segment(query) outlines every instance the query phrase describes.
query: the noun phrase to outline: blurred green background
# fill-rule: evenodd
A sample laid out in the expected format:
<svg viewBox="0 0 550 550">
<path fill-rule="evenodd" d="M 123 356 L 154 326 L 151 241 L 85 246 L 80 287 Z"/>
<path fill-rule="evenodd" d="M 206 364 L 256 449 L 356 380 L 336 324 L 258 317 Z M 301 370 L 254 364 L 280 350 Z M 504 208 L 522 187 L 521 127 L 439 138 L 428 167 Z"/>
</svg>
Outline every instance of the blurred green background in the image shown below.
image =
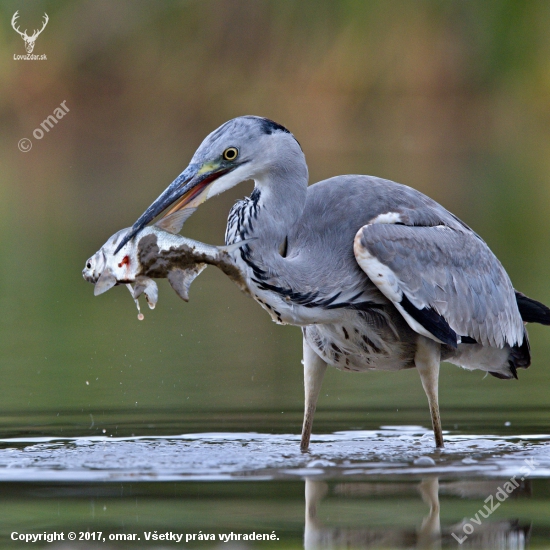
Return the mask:
<svg viewBox="0 0 550 550">
<path fill-rule="evenodd" d="M 245 113 L 270 117 L 293 131 L 305 151 L 312 182 L 344 173 L 374 174 L 410 185 L 432 196 L 474 228 L 503 262 L 518 290 L 550 304 L 550 205 L 550 3 L 545 0 L 405 1 L 129 0 L 1 1 L 0 10 L 0 418 L 4 426 L 16 415 L 41 414 L 48 422 L 70 411 L 115 417 L 129 411 L 168 411 L 175 416 L 193 412 L 263 411 L 292 412 L 302 408 L 301 330 L 274 325 L 266 314 L 212 267 L 193 284 L 190 304 L 184 304 L 162 280 L 158 307 L 139 322 L 135 305 L 123 287 L 94 299 L 93 288 L 80 277 L 84 263 L 116 230 L 129 226 L 183 169 L 204 136 L 227 120 Z M 494 408 L 546 407 L 550 388 L 549 333 L 544 326 L 530 327 L 533 364 L 517 381 L 504 381 L 445 365 L 442 370 L 439 392 L 445 426 L 445 407 Z M 353 409 L 366 412 L 378 408 L 427 406 L 417 372 L 348 374 L 331 369 L 325 380 L 319 410 Z M 205 204 L 185 226 L 184 235 L 214 244 L 222 244 L 227 213 L 234 201 L 252 190 L 249 182 Z M 50 16 L 48 25 L 37 40 L 33 54 L 48 56 L 46 61 L 16 61 L 13 56 L 25 53 L 23 41 L 9 23 L 18 9 L 21 29 L 39 28 L 44 11 Z M 70 112 L 39 141 L 32 131 L 65 100 Z M 25 153 L 17 150 L 20 138 L 31 138 L 32 149 Z"/>
</svg>

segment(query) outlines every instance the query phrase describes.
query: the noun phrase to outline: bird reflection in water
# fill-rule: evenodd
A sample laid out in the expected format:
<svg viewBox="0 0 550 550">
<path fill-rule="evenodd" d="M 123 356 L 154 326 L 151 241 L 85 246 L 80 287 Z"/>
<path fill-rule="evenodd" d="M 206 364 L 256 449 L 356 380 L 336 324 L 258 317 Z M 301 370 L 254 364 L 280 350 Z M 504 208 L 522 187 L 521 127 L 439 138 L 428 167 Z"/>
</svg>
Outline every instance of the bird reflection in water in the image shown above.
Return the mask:
<svg viewBox="0 0 550 550">
<path fill-rule="evenodd" d="M 495 494 L 502 481 L 472 481 L 440 482 L 438 476 L 423 478 L 419 484 L 403 483 L 360 482 L 329 484 L 324 481 L 309 478 L 305 479 L 305 517 L 304 546 L 305 550 L 348 548 L 413 548 L 438 550 L 443 547 L 518 549 L 525 548 L 531 531 L 531 525 L 521 525 L 517 520 L 483 519 L 480 525 L 475 525 L 474 532 L 465 539 L 460 546 L 452 535 L 453 532 L 460 538 L 464 537 L 463 524 L 467 520 L 441 527 L 439 494 L 462 498 L 485 499 L 488 495 Z M 429 509 L 420 526 L 416 528 L 393 524 L 387 526 L 379 525 L 371 527 L 333 526 L 326 525 L 319 519 L 318 514 L 321 503 L 328 494 L 349 499 L 369 497 L 391 497 L 417 494 L 428 505 Z M 531 492 L 529 482 L 520 485 L 512 496 L 516 497 L 529 497 Z M 472 514 L 476 512 L 473 505 Z"/>
</svg>

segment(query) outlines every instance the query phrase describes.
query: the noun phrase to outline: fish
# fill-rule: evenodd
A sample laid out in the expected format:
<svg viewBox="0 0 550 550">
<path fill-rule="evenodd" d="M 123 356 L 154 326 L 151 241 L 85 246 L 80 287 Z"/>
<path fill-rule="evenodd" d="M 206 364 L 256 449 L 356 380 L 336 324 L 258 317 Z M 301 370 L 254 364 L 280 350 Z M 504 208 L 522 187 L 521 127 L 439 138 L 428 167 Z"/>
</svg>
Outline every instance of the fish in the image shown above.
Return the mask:
<svg viewBox="0 0 550 550">
<path fill-rule="evenodd" d="M 86 261 L 82 274 L 85 280 L 95 285 L 94 296 L 101 295 L 117 285 L 126 285 L 137 306 L 139 320 L 143 320 L 144 316 L 141 312 L 139 299 L 143 294 L 150 309 L 154 309 L 158 301 L 158 287 L 154 278 L 166 278 L 179 297 L 188 303 L 190 286 L 208 265 L 214 265 L 222 270 L 247 294 L 248 290 L 244 280 L 244 276 L 229 253 L 252 241 L 248 239 L 228 246 L 215 246 L 193 240 L 178 234 L 187 219 L 197 208 L 187 208 L 165 217 L 154 225 L 146 227 L 142 231 L 115 253 L 120 243 L 132 228 L 125 228 L 112 235 L 98 251 Z"/>
</svg>

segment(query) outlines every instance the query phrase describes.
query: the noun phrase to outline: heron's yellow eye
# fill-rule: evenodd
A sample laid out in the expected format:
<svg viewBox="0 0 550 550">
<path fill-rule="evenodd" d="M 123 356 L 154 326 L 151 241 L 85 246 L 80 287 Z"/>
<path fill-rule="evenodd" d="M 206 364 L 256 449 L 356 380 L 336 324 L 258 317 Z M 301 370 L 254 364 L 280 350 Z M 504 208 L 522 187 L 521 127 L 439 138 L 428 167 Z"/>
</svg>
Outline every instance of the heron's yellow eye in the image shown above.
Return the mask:
<svg viewBox="0 0 550 550">
<path fill-rule="evenodd" d="M 223 153 L 223 157 L 225 160 L 232 161 L 236 159 L 238 155 L 238 149 L 234 147 L 228 147 Z"/>
</svg>

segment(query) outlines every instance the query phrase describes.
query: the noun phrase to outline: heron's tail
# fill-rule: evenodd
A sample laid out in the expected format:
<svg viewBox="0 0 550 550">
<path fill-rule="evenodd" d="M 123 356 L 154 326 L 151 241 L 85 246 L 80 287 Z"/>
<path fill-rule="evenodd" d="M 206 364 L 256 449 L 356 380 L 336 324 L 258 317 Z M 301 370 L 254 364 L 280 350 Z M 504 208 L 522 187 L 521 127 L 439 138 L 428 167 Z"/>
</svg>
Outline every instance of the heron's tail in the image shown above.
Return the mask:
<svg viewBox="0 0 550 550">
<path fill-rule="evenodd" d="M 509 370 L 489 372 L 489 374 L 502 379 L 507 379 L 518 378 L 517 373 L 517 368 L 528 368 L 531 362 L 529 341 L 527 333 L 525 330 L 523 344 L 512 347 L 508 359 L 508 364 Z M 517 291 L 515 292 L 518 308 L 523 321 L 527 323 L 534 322 L 546 325 L 550 325 L 550 309 L 540 302 L 532 299 Z"/>
<path fill-rule="evenodd" d="M 530 346 L 528 336 L 526 331 L 524 328 L 524 338 L 522 344 L 511 347 L 507 362 L 508 370 L 505 367 L 498 371 L 488 371 L 491 375 L 501 379 L 518 379 L 517 370 L 519 368 L 527 369 L 531 365 Z"/>
<path fill-rule="evenodd" d="M 517 291 L 515 292 L 518 308 L 523 321 L 529 323 L 539 323 L 545 325 L 550 325 L 550 309 L 542 303 L 532 299 Z"/>
</svg>

